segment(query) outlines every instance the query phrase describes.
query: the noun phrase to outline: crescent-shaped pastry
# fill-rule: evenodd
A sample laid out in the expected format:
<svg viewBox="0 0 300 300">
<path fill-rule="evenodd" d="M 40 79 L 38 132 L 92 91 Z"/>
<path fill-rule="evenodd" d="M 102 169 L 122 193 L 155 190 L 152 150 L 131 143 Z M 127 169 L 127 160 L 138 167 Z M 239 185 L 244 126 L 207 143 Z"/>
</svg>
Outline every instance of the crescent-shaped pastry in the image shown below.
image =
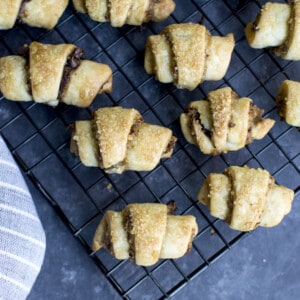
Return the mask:
<svg viewBox="0 0 300 300">
<path fill-rule="evenodd" d="M 190 215 L 180 216 L 173 215 L 173 203 L 167 204 L 144 203 L 140 204 L 128 204 L 121 212 L 111 211 L 106 211 L 105 214 L 96 230 L 93 241 L 92 250 L 96 251 L 103 247 L 118 259 L 125 259 L 129 258 L 138 265 L 145 266 L 149 266 L 154 264 L 160 259 L 173 259 L 178 258 L 189 252 L 194 238 L 197 234 L 198 228 L 195 217 Z"/>
<path fill-rule="evenodd" d="M 73 126 L 73 135 L 71 141 L 71 151 L 79 156 L 82 162 L 85 166 L 98 167 L 102 168 L 106 173 L 116 173 L 120 174 L 126 170 L 145 171 L 149 171 L 155 168 L 161 159 L 171 157 L 176 140 L 170 129 L 161 126 L 149 124 L 144 122 L 142 117 L 138 111 L 134 109 L 127 109 L 119 107 L 109 107 L 107 108 L 101 108 L 94 112 L 92 121 L 76 121 Z"/>
<path fill-rule="evenodd" d="M 28 101 L 32 100 L 38 103 L 44 103 L 53 106 L 58 105 L 59 101 L 69 104 L 81 107 L 88 107 L 97 95 L 103 92 L 110 92 L 112 88 L 112 72 L 109 66 L 92 61 L 84 60 L 84 55 L 83 50 L 71 44 L 66 44 L 52 45 L 33 42 L 30 46 L 23 49 L 23 56 L 19 56 L 13 55 L 0 58 L 0 90 L 7 99 L 15 101 Z"/>
<path fill-rule="evenodd" d="M 94 20 L 100 22 L 109 22 L 114 27 L 120 27 L 126 24 L 131 25 L 140 25 L 144 23 L 152 21 L 155 22 L 159 22 L 164 20 L 175 10 L 175 4 L 173 0 L 109 0 L 111 1 L 103 0 L 72 0 L 76 10 L 81 13 L 86 13 Z"/>
<path fill-rule="evenodd" d="M 224 37 L 211 36 L 209 31 L 203 25 L 188 23 L 186 24 L 173 24 L 166 27 L 161 34 L 149 36 L 147 40 L 144 63 L 147 74 L 154 74 L 159 81 L 163 83 L 169 83 L 173 82 L 177 88 L 185 88 L 191 90 L 195 89 L 200 83 L 206 80 L 219 80 L 223 78 L 228 68 L 234 46 L 234 38 L 231 33 Z"/>
<path fill-rule="evenodd" d="M 288 60 L 300 60 L 300 0 L 295 0 L 288 3 L 283 3 L 267 2 L 262 8 L 255 21 L 248 23 L 245 29 L 246 38 L 251 47 L 259 49 L 269 47 L 273 47 L 273 52 L 282 58 Z"/>
<path fill-rule="evenodd" d="M 262 139 L 274 125 L 275 121 L 271 119 L 262 119 L 261 117 L 263 110 L 257 107 L 250 98 L 241 98 L 229 87 L 227 87 L 209 92 L 207 96 L 208 100 L 203 100 L 191 102 L 188 106 L 185 112 L 180 115 L 180 122 L 182 131 L 187 141 L 198 146 L 203 153 L 208 154 L 217 155 L 223 152 L 239 150 L 256 139 Z"/>
<path fill-rule="evenodd" d="M 0 0 L 0 29 L 9 29 L 13 27 L 17 19 L 26 24 L 30 26 L 36 27 L 40 27 L 51 30 L 55 27 L 59 19 L 65 10 L 69 0 Z"/>
<path fill-rule="evenodd" d="M 232 166 L 224 170 L 223 174 L 211 173 L 206 179 L 198 195 L 198 200 L 209 208 L 211 215 L 226 221 L 232 229 L 243 231 L 249 231 L 254 229 L 259 226 L 268 227 L 272 227 L 278 225 L 282 220 L 284 216 L 290 212 L 294 195 L 294 191 L 283 186 L 275 184 L 274 179 L 266 170 L 244 167 Z"/>
<path fill-rule="evenodd" d="M 282 117 L 288 124 L 293 126 L 300 127 L 300 82 L 293 81 L 289 80 L 282 81 L 282 83 L 277 94 L 276 101 L 280 117 Z"/>
</svg>

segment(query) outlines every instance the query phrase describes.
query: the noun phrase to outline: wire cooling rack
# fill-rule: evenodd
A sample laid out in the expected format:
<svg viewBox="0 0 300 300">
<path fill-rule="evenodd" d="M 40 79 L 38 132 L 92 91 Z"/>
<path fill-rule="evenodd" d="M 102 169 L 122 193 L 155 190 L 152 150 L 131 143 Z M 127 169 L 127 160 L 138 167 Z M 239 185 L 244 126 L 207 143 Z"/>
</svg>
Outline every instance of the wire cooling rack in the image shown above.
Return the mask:
<svg viewBox="0 0 300 300">
<path fill-rule="evenodd" d="M 300 132 L 280 121 L 275 106 L 274 98 L 281 82 L 285 79 L 300 80 L 300 63 L 280 60 L 267 50 L 254 50 L 247 45 L 243 31 L 246 23 L 254 19 L 264 1 L 177 0 L 175 13 L 165 21 L 157 24 L 147 24 L 140 27 L 125 26 L 120 29 L 94 22 L 85 15 L 75 13 L 70 4 L 56 28 L 50 32 L 43 30 L 20 25 L 9 31 L 0 31 L 0 56 L 16 53 L 21 46 L 35 40 L 46 43 L 74 43 L 85 50 L 87 58 L 109 64 L 113 70 L 113 93 L 105 95 L 99 95 L 89 109 L 80 109 L 63 105 L 53 108 L 33 103 L 16 103 L 0 98 L 0 130 L 20 166 L 28 177 L 46 196 L 75 238 L 79 239 L 99 269 L 113 285 L 120 295 L 129 299 L 139 299 L 145 290 L 151 291 L 151 299 L 165 298 L 175 293 L 189 281 L 203 271 L 214 261 L 230 249 L 244 234 L 230 229 L 222 222 L 210 216 L 206 208 L 197 202 L 196 195 L 209 172 L 221 172 L 229 165 L 248 165 L 268 169 L 279 183 L 287 186 L 299 193 L 300 179 Z M 100 169 L 84 167 L 69 151 L 70 132 L 67 126 L 77 119 L 89 119 L 96 108 L 114 105 L 136 108 L 142 113 L 146 121 L 170 127 L 179 139 L 172 158 L 164 161 L 152 172 L 127 172 L 121 175 L 106 175 Z M 117 261 L 103 249 L 93 254 L 89 247 L 96 226 L 107 209 L 121 210 L 126 204 L 136 202 L 167 202 L 172 199 L 177 202 L 177 214 L 192 214 L 196 216 L 200 231 L 189 254 L 180 259 L 161 261 L 154 266 L 145 268 L 136 266 L 128 261 Z M 178 90 L 172 85 L 161 84 L 143 70 L 144 49 L 147 36 L 160 32 L 166 25 L 177 22 L 200 22 L 209 28 L 214 35 L 223 35 L 234 32 L 236 43 L 230 67 L 223 81 L 204 83 L 194 91 Z M 242 150 L 215 157 L 204 155 L 195 147 L 187 143 L 181 134 L 178 119 L 179 115 L 190 101 L 204 99 L 207 92 L 225 85 L 232 87 L 239 95 L 252 97 L 258 106 L 264 108 L 266 116 L 276 120 L 276 125 L 262 141 L 256 141 Z"/>
</svg>

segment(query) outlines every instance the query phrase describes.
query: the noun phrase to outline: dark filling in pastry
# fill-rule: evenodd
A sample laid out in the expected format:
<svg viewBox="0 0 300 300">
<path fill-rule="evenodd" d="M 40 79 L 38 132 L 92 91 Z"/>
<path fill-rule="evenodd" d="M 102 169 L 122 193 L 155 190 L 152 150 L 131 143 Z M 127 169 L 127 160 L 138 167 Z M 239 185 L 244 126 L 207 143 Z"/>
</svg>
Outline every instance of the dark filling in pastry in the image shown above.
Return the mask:
<svg viewBox="0 0 300 300">
<path fill-rule="evenodd" d="M 285 99 L 285 95 L 282 89 L 281 88 L 276 99 L 276 104 L 281 120 L 284 120 L 285 118 L 286 111 L 284 110 L 286 110 Z"/>
<path fill-rule="evenodd" d="M 111 5 L 111 0 L 108 0 L 106 1 L 107 5 L 107 11 L 105 15 L 105 18 L 108 23 L 110 20 Z"/>
<path fill-rule="evenodd" d="M 162 1 L 160 0 L 151 0 L 150 3 L 149 9 L 145 12 L 145 16 L 143 20 L 143 24 L 145 22 L 149 22 L 151 20 L 154 13 L 154 5 L 155 3 L 159 3 Z"/>
<path fill-rule="evenodd" d="M 169 155 L 171 151 L 173 151 L 174 148 L 177 140 L 177 138 L 173 136 L 172 135 L 171 139 L 166 148 L 162 154 L 162 156 L 167 155 Z"/>
<path fill-rule="evenodd" d="M 104 226 L 105 226 L 104 230 L 104 234 L 102 240 L 101 239 L 101 244 L 103 244 L 105 249 L 106 249 L 113 255 L 114 255 L 113 246 L 111 237 L 109 227 L 107 222 L 105 222 Z"/>
<path fill-rule="evenodd" d="M 95 118 L 95 113 L 93 113 L 93 117 L 91 121 L 92 127 L 92 134 L 95 139 L 96 139 L 96 143 L 98 147 L 98 151 L 97 152 L 98 156 L 97 157 L 98 161 L 98 165 L 102 168 L 103 168 L 103 161 L 101 153 L 99 146 L 100 142 L 100 136 L 98 130 L 97 124 Z"/>
<path fill-rule="evenodd" d="M 188 115 L 191 121 L 193 121 L 193 120 L 200 124 L 201 128 L 201 130 L 207 137 L 211 139 L 212 135 L 212 133 L 209 129 L 205 128 L 201 121 L 200 114 L 196 109 L 192 108 L 191 107 L 188 111 Z M 191 126 L 190 127 L 192 134 L 193 136 L 194 134 L 194 132 L 192 128 L 193 122 L 191 122 Z"/>
<path fill-rule="evenodd" d="M 230 224 L 232 216 L 232 213 L 234 205 L 234 199 L 235 197 L 233 189 L 233 179 L 231 174 L 228 169 L 224 171 L 224 175 L 226 175 L 229 179 L 231 188 L 230 189 L 228 203 L 227 201 L 228 209 L 228 213 L 225 219 L 225 221 L 229 223 Z"/>
<path fill-rule="evenodd" d="M 24 57 L 26 61 L 26 65 L 25 66 L 27 75 L 26 82 L 28 87 L 28 91 L 30 95 L 32 95 L 32 91 L 30 78 L 29 73 L 30 58 L 29 51 L 29 46 L 25 44 L 20 48 L 19 47 L 18 54 L 23 57 Z"/>
<path fill-rule="evenodd" d="M 187 249 L 186 254 L 190 252 L 192 247 L 192 242 L 196 234 L 196 233 L 195 229 L 192 229 L 190 240 L 188 244 L 188 245 Z"/>
<path fill-rule="evenodd" d="M 31 0 L 22 0 L 19 11 L 18 16 L 18 22 L 20 22 L 21 24 L 22 21 L 20 17 L 25 14 L 25 7 L 28 2 L 31 2 Z"/>
<path fill-rule="evenodd" d="M 132 261 L 136 260 L 135 259 L 135 253 L 134 249 L 135 247 L 134 236 L 132 233 L 133 230 L 132 217 L 130 213 L 131 212 L 125 211 L 124 214 L 124 226 L 125 230 L 127 233 L 127 238 L 129 246 L 129 256 Z"/>
<path fill-rule="evenodd" d="M 170 215 L 174 215 L 176 208 L 176 204 L 174 200 L 170 200 L 166 205 L 167 205 L 167 214 Z"/>
<path fill-rule="evenodd" d="M 250 144 L 252 141 L 253 140 L 251 132 L 252 130 L 253 125 L 259 123 L 262 119 L 261 117 L 264 111 L 265 110 L 258 108 L 252 101 L 250 104 L 249 116 L 248 133 L 246 141 L 246 144 Z"/>
<path fill-rule="evenodd" d="M 64 91 L 66 87 L 70 80 L 71 76 L 75 69 L 79 66 L 81 62 L 85 57 L 83 50 L 80 48 L 75 48 L 75 49 L 68 57 L 65 65 L 64 68 L 62 77 L 59 90 L 58 99 L 62 99 Z"/>
<path fill-rule="evenodd" d="M 291 16 L 289 20 L 289 27 L 288 36 L 284 44 L 280 46 L 275 48 L 274 51 L 280 55 L 286 55 L 289 49 L 290 44 L 294 34 L 295 28 L 296 18 L 295 14 L 294 1 L 290 1 L 289 4 L 291 7 Z"/>
<path fill-rule="evenodd" d="M 73 138 L 76 134 L 76 127 L 75 123 L 71 124 L 70 124 L 68 128 L 71 132 L 71 137 L 70 148 L 70 152 L 76 155 L 77 156 L 79 156 L 79 151 L 77 141 L 76 142 Z"/>
<path fill-rule="evenodd" d="M 256 22 L 253 22 L 253 24 L 251 28 L 252 31 L 259 31 L 259 28 Z"/>
</svg>

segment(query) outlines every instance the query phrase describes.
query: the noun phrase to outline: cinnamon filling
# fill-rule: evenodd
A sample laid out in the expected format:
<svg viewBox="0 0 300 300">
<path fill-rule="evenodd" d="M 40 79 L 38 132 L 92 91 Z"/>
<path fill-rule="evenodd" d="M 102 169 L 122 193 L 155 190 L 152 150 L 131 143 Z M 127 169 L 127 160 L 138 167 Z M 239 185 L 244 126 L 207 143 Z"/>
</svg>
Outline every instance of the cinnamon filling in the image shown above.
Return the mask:
<svg viewBox="0 0 300 300">
<path fill-rule="evenodd" d="M 26 61 L 26 65 L 25 66 L 27 75 L 26 79 L 26 83 L 28 87 L 28 91 L 30 95 L 32 95 L 31 80 L 30 82 L 29 69 L 30 59 L 29 50 L 29 46 L 25 44 L 20 48 L 19 47 L 18 54 L 23 57 L 24 57 Z"/>
<path fill-rule="evenodd" d="M 192 242 L 196 234 L 196 233 L 195 229 L 192 229 L 190 240 L 188 244 L 188 245 L 187 249 L 186 254 L 190 252 L 192 247 Z"/>
<path fill-rule="evenodd" d="M 105 226 L 104 235 L 101 241 L 101 242 L 104 246 L 104 248 L 108 250 L 113 256 L 114 254 L 113 246 L 112 242 L 112 239 L 110 233 L 109 227 L 107 223 L 108 222 L 105 222 Z"/>
<path fill-rule="evenodd" d="M 256 22 L 253 22 L 253 24 L 251 28 L 252 31 L 259 31 L 259 28 Z"/>
<path fill-rule="evenodd" d="M 224 220 L 230 224 L 231 222 L 233 209 L 234 207 L 234 203 L 235 195 L 233 189 L 233 180 L 232 176 L 228 170 L 225 170 L 224 173 L 224 175 L 228 176 L 230 183 L 231 188 L 229 194 L 228 203 L 227 201 L 228 209 L 228 213 L 225 219 Z"/>
<path fill-rule="evenodd" d="M 251 132 L 252 130 L 253 125 L 259 123 L 262 119 L 261 117 L 264 111 L 265 110 L 258 108 L 252 101 L 250 104 L 249 116 L 248 133 L 246 141 L 246 144 L 250 144 L 252 141 L 253 140 Z"/>
<path fill-rule="evenodd" d="M 286 119 L 284 118 L 285 114 L 285 99 L 280 97 L 277 100 L 277 101 L 276 105 L 279 112 L 279 113 L 281 120 L 282 120 Z"/>
<path fill-rule="evenodd" d="M 204 126 L 201 121 L 200 113 L 195 109 L 194 108 L 190 108 L 188 112 L 188 113 L 190 120 L 195 121 L 200 124 L 201 128 L 201 130 L 207 137 L 211 139 L 212 135 L 212 131 L 204 127 Z M 193 121 L 192 123 L 191 121 L 191 127 L 192 135 L 194 135 L 192 128 Z"/>
<path fill-rule="evenodd" d="M 100 136 L 98 130 L 97 124 L 95 120 L 95 119 L 94 115 L 92 121 L 91 119 L 92 128 L 92 132 L 93 136 L 96 140 L 96 144 L 99 145 L 100 143 Z M 103 165 L 103 161 L 100 149 L 98 145 L 97 157 L 98 161 L 98 164 L 102 169 Z"/>
<path fill-rule="evenodd" d="M 69 125 L 69 128 L 68 128 L 71 132 L 71 137 L 70 148 L 70 152 L 77 156 L 79 156 L 79 150 L 78 145 L 76 140 L 74 140 L 74 136 L 76 135 L 76 126 L 74 122 L 73 124 Z"/>
<path fill-rule="evenodd" d="M 125 212 L 124 217 L 124 226 L 125 230 L 127 233 L 127 238 L 129 246 L 129 256 L 132 261 L 136 260 L 135 259 L 135 252 L 134 247 L 135 243 L 134 240 L 134 236 L 132 233 L 133 229 L 132 218 L 129 212 Z"/>
<path fill-rule="evenodd" d="M 174 200 L 170 200 L 166 205 L 167 205 L 167 214 L 170 215 L 174 215 L 176 208 L 176 204 Z"/>
<path fill-rule="evenodd" d="M 171 139 L 166 148 L 162 154 L 162 156 L 167 155 L 172 152 L 175 146 L 177 139 L 176 137 L 172 136 Z"/>
<path fill-rule="evenodd" d="M 58 99 L 62 99 L 64 91 L 68 84 L 70 80 L 71 76 L 75 69 L 77 69 L 81 62 L 81 60 L 85 58 L 84 51 L 80 48 L 75 48 L 75 49 L 68 57 L 65 65 L 64 68 L 62 77 L 59 90 Z"/>
<path fill-rule="evenodd" d="M 22 0 L 19 11 L 18 16 L 18 21 L 21 22 L 23 21 L 20 19 L 21 16 L 25 14 L 25 8 L 27 3 L 32 1 L 30 0 Z"/>
</svg>

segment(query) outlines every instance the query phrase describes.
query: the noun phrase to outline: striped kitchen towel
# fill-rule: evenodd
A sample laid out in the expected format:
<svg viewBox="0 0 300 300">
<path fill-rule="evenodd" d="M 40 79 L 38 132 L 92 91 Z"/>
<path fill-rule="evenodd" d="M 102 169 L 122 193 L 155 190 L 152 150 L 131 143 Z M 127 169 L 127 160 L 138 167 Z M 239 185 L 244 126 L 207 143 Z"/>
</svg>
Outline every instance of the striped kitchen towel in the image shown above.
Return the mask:
<svg viewBox="0 0 300 300">
<path fill-rule="evenodd" d="M 39 218 L 36 211 L 34 204 L 23 177 L 1 136 L 0 137 L 0 299 L 6 300 L 15 299 L 13 300 L 26 299 L 34 283 L 39 272 L 44 258 L 45 250 L 45 234 Z"/>
</svg>

